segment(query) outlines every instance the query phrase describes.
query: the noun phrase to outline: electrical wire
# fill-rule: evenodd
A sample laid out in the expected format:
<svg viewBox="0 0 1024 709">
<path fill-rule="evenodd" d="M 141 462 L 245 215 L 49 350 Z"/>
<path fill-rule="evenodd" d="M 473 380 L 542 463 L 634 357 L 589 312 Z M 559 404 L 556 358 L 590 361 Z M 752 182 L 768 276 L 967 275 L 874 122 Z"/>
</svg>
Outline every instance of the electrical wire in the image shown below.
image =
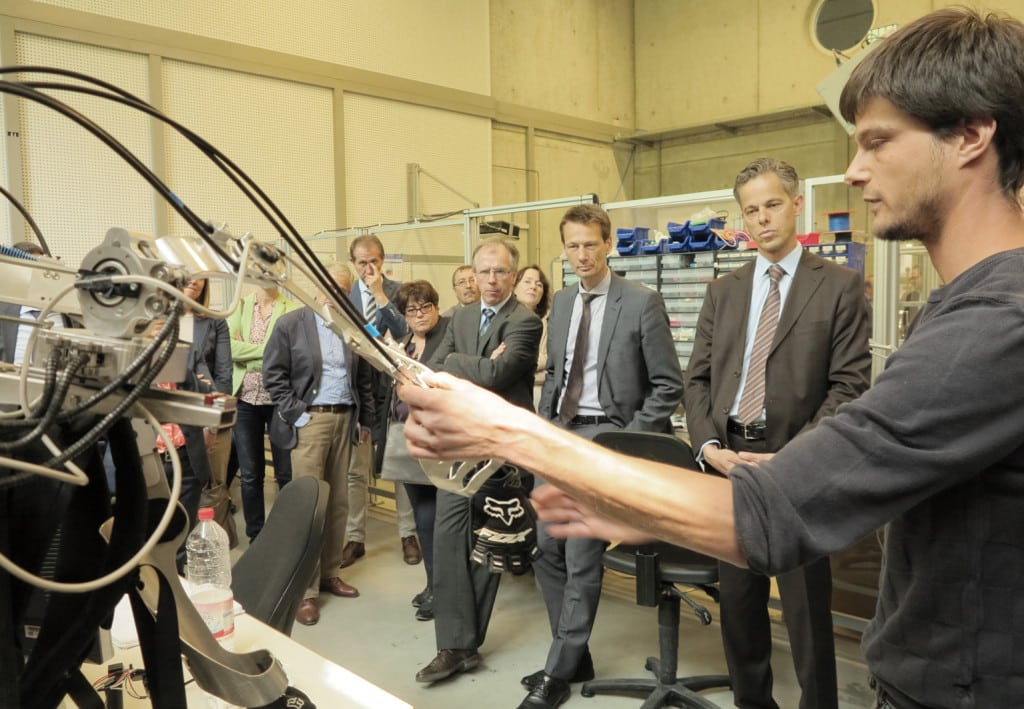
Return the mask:
<svg viewBox="0 0 1024 709">
<path fill-rule="evenodd" d="M 51 257 L 51 252 L 39 226 L 24 206 L 14 195 L 0 184 L 0 191 L 19 212 L 33 231 L 39 241 L 39 245 L 45 255 Z"/>
<path fill-rule="evenodd" d="M 268 220 L 305 265 L 313 279 L 341 313 L 362 329 L 367 327 L 362 317 L 294 226 L 258 185 L 225 155 L 201 138 L 140 99 L 112 85 L 81 73 L 44 67 L 0 67 L 0 74 L 37 72 L 72 77 L 103 88 L 106 92 L 75 85 L 0 80 L 0 92 L 33 101 L 59 113 L 88 131 L 118 155 L 158 192 L 202 239 L 229 264 L 236 265 L 239 278 L 244 277 L 245 261 L 239 263 L 229 256 L 213 238 L 214 227 L 201 219 L 150 169 L 119 141 L 89 118 L 58 99 L 46 93 L 42 89 L 75 91 L 115 101 L 140 110 L 174 128 L 205 154 L 225 173 Z M 181 464 L 176 451 L 154 417 L 139 399 L 173 352 L 177 337 L 177 317 L 180 313 L 182 294 L 171 286 L 161 282 L 158 288 L 176 290 L 177 304 L 155 340 L 175 335 L 159 354 L 157 364 L 144 374 L 141 381 L 83 438 L 62 452 L 46 435 L 39 437 L 54 456 L 45 466 L 0 456 L 0 462 L 13 469 L 43 475 L 78 484 L 86 482 L 88 477 L 70 460 L 93 443 L 116 419 L 132 407 L 154 428 L 167 446 L 173 469 L 170 497 L 164 513 L 150 537 L 134 556 L 116 569 L 93 581 L 66 583 L 41 578 L 20 567 L 0 553 L 0 567 L 21 581 L 49 591 L 82 593 L 99 589 L 131 572 L 158 543 L 174 515 L 181 488 Z M 58 382 L 48 389 L 44 384 L 44 396 L 31 406 L 27 399 L 28 361 L 22 363 L 19 391 L 22 412 L 42 411 L 45 417 L 60 392 Z M 392 354 L 375 336 L 367 338 L 386 361 L 395 364 Z M 259 246 L 260 256 L 273 262 L 275 254 L 265 246 Z M 47 315 L 65 293 L 61 293 L 43 311 Z M 71 472 L 65 473 L 47 466 L 65 465 Z M 38 326 L 30 336 L 30 352 L 38 333 Z M 103 275 L 99 277 L 116 283 L 120 278 Z M 203 306 L 195 303 L 197 312 L 210 312 Z M 125 276 L 128 281 L 140 281 L 138 276 Z"/>
<path fill-rule="evenodd" d="M 44 87 L 52 89 L 76 91 L 119 102 L 142 111 L 171 126 L 203 152 L 232 180 L 277 230 L 282 237 L 311 271 L 317 275 L 316 279 L 324 292 L 331 297 L 336 307 L 355 323 L 365 325 L 362 315 L 351 303 L 335 282 L 319 258 L 287 218 L 262 189 L 225 155 L 195 133 L 165 115 L 156 108 L 127 92 L 111 84 L 78 72 L 54 68 L 33 66 L 22 66 L 0 69 L 0 73 L 46 73 L 66 76 L 88 82 L 106 89 L 108 93 L 72 84 L 53 84 L 49 82 L 20 82 L 33 90 Z M 368 337 L 370 342 L 388 363 L 395 364 L 387 348 L 374 337 Z M 197 230 L 201 237 L 221 254 L 220 247 L 201 230 Z"/>
<path fill-rule="evenodd" d="M 119 141 L 93 121 L 64 103 L 46 94 L 23 84 L 0 80 L 0 93 L 9 93 L 41 104 L 67 117 L 95 136 L 110 148 L 142 176 L 199 234 L 204 234 L 210 227 L 201 221 L 163 182 L 160 178 Z"/>
<path fill-rule="evenodd" d="M 100 589 L 122 578 L 136 568 L 140 563 L 156 546 L 169 526 L 177 507 L 177 503 L 180 496 L 182 477 L 181 461 L 172 442 L 150 411 L 140 403 L 136 403 L 136 409 L 165 443 L 172 465 L 172 483 L 167 505 L 153 532 L 137 553 L 119 567 L 96 579 L 80 582 L 60 582 L 38 576 L 19 566 L 5 555 L 0 552 L 0 567 L 23 582 L 46 590 L 65 593 L 86 593 Z M 40 467 L 18 461 L 5 461 L 4 464 L 13 467 L 23 466 Z"/>
</svg>

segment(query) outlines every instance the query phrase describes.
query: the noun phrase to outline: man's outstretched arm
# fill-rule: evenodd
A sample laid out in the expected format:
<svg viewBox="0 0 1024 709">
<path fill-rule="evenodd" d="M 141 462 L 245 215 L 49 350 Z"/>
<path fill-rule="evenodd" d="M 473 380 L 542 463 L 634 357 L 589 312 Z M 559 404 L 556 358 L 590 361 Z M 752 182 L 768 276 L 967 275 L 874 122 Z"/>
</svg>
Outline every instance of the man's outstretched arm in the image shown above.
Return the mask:
<svg viewBox="0 0 1024 709">
<path fill-rule="evenodd" d="M 565 431 L 475 385 L 443 373 L 431 375 L 432 389 L 404 385 L 399 388 L 400 397 L 410 404 L 411 410 L 405 429 L 412 457 L 462 461 L 502 458 L 533 471 L 568 494 L 537 491 L 535 497 L 539 518 L 552 524 L 551 533 L 557 536 L 595 536 L 634 542 L 656 537 L 739 565 L 746 565 L 736 541 L 731 485 L 728 480 L 619 454 Z"/>
</svg>

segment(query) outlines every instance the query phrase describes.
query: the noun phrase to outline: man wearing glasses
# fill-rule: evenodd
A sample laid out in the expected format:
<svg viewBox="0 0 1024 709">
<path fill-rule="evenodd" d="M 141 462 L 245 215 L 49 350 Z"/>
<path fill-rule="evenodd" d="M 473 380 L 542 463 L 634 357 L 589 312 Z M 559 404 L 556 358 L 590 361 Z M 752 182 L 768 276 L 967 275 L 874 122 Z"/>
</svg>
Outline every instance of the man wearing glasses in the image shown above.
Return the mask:
<svg viewBox="0 0 1024 709">
<path fill-rule="evenodd" d="M 513 404 L 533 410 L 533 375 L 536 367 L 542 324 L 532 310 L 519 303 L 513 293 L 514 279 L 518 266 L 518 251 L 512 243 L 499 237 L 480 241 L 473 255 L 473 270 L 481 295 L 480 307 L 466 306 L 456 312 L 442 342 L 427 364 L 433 369 L 451 373 L 492 391 Z M 483 643 L 501 576 L 470 560 L 472 529 L 483 522 L 473 520 L 473 501 L 469 498 L 438 489 L 435 527 L 434 588 L 435 633 L 438 652 L 435 658 L 416 674 L 417 682 L 433 682 L 477 667 L 482 659 L 477 650 Z M 527 490 L 532 484 L 532 479 L 526 482 Z"/>
</svg>

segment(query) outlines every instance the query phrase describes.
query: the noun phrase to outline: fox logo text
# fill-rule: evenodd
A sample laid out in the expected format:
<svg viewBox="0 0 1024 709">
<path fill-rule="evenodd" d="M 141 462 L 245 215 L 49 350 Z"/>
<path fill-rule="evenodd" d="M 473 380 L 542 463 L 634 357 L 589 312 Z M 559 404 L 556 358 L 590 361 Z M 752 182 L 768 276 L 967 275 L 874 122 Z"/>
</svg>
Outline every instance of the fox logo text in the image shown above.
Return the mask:
<svg viewBox="0 0 1024 709">
<path fill-rule="evenodd" d="M 507 526 L 511 526 L 514 520 L 521 518 L 525 515 L 525 510 L 519 498 L 515 498 L 508 500 L 502 500 L 489 497 L 485 497 L 483 509 L 485 513 L 491 517 L 497 518 Z"/>
</svg>

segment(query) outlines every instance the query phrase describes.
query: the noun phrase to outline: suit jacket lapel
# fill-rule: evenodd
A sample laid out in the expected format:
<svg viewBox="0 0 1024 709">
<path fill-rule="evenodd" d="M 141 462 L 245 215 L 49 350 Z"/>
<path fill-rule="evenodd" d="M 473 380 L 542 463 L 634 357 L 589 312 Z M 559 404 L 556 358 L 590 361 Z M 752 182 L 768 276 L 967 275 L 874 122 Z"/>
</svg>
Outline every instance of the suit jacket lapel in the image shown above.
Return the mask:
<svg viewBox="0 0 1024 709">
<path fill-rule="evenodd" d="M 744 267 L 733 272 L 730 276 L 738 281 L 738 297 L 730 302 L 732 313 L 724 313 L 719 320 L 724 323 L 739 323 L 740 331 L 736 333 L 742 342 L 742 346 L 730 348 L 734 355 L 734 362 L 728 363 L 729 371 L 737 370 L 742 367 L 744 350 L 747 344 L 747 326 L 750 315 L 753 281 L 755 276 L 753 264 L 748 267 Z"/>
<path fill-rule="evenodd" d="M 310 373 L 315 381 L 323 370 L 322 353 L 318 328 L 316 322 L 316 316 L 314 312 L 311 308 L 307 308 L 301 321 L 306 340 L 310 345 L 309 349 L 311 357 L 313 361 L 313 371 Z"/>
<path fill-rule="evenodd" d="M 611 279 L 604 312 L 598 346 L 597 361 L 598 370 L 597 374 L 599 383 L 602 376 L 612 338 L 621 310 L 621 302 L 623 294 L 622 286 L 618 276 L 613 274 Z"/>
<path fill-rule="evenodd" d="M 821 264 L 814 261 L 809 252 L 803 251 L 801 258 L 780 317 L 769 355 L 776 349 L 792 329 L 801 314 L 822 282 L 824 277 Z"/>
<path fill-rule="evenodd" d="M 558 376 L 556 380 L 559 384 L 559 391 L 566 377 L 565 364 L 568 334 L 570 327 L 572 308 L 579 291 L 579 285 L 573 285 L 563 290 L 560 297 L 555 300 L 554 309 L 549 320 L 549 333 L 548 337 L 550 356 L 554 358 L 555 370 Z"/>
</svg>

